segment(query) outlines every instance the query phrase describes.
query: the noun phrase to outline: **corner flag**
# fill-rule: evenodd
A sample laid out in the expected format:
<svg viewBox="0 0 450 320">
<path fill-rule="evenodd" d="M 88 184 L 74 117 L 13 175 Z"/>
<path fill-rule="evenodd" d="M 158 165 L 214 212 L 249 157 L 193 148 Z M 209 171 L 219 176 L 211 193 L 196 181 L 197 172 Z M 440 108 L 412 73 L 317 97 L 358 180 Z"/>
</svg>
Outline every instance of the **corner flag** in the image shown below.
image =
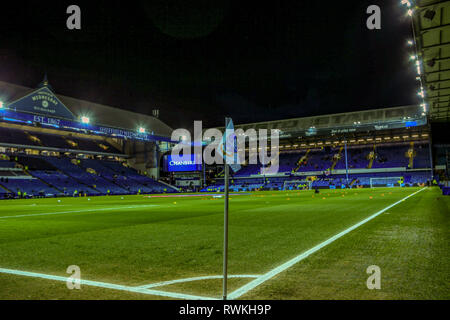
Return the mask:
<svg viewBox="0 0 450 320">
<path fill-rule="evenodd" d="M 235 173 L 241 169 L 240 160 L 238 155 L 237 142 L 237 138 L 234 131 L 234 127 L 233 122 L 231 118 L 226 118 L 226 127 L 222 142 L 219 145 L 219 150 L 220 150 L 219 154 L 223 157 L 225 164 L 228 164 Z"/>
</svg>

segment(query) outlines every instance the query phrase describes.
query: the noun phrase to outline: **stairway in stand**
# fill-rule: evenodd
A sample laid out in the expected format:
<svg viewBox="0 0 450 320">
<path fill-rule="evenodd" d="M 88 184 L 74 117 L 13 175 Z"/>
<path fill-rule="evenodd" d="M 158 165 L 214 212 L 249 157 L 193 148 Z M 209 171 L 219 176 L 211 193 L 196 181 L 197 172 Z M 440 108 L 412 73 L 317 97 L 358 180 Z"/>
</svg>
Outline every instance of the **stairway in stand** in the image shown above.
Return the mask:
<svg viewBox="0 0 450 320">
<path fill-rule="evenodd" d="M 369 163 L 367 167 L 369 169 L 371 169 L 373 165 L 374 159 L 375 161 L 376 151 L 376 147 L 374 144 L 373 149 L 374 150 L 370 153 L 369 153 L 368 157 Z"/>
<path fill-rule="evenodd" d="M 414 150 L 414 142 L 411 142 L 410 145 L 410 147 L 406 154 L 406 157 L 409 158 L 408 169 L 413 169 L 414 161 L 414 160 L 416 153 Z"/>
<path fill-rule="evenodd" d="M 307 158 L 310 151 L 310 150 L 309 148 L 306 152 L 306 154 L 300 158 L 297 162 L 297 164 L 296 168 L 292 171 L 294 173 L 298 171 L 303 163 L 308 160 L 307 159 Z"/>
<path fill-rule="evenodd" d="M 337 163 L 341 158 L 341 154 L 344 148 L 344 146 L 341 146 L 338 153 L 334 155 L 333 160 L 332 167 L 331 165 L 331 170 L 335 170 L 334 169 L 337 164 Z"/>
</svg>

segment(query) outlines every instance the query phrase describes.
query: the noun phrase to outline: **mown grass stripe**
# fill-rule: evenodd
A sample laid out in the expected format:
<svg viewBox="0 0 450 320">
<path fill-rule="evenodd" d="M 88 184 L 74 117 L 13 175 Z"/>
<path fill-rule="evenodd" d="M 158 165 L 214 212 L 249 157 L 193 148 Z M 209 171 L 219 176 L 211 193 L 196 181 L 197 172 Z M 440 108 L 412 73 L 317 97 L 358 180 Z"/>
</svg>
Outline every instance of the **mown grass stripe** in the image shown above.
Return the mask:
<svg viewBox="0 0 450 320">
<path fill-rule="evenodd" d="M 383 213 L 427 188 L 423 188 L 390 205 L 356 224 L 339 233 L 323 242 L 308 250 L 279 266 L 273 269 L 229 294 L 228 299 L 236 299 L 238 298 L 282 272 L 288 269 L 297 263 L 331 243 L 352 231 Z"/>
<path fill-rule="evenodd" d="M 148 207 L 158 207 L 158 205 L 140 205 L 136 206 L 118 207 L 117 207 L 89 209 L 72 211 L 55 212 L 45 213 L 28 214 L 24 215 L 2 216 L 1 215 L 0 219 L 6 219 L 19 218 L 30 217 L 39 216 L 56 215 L 74 213 L 94 212 L 101 211 L 111 211 L 115 210 L 132 209 L 136 209 Z"/>
</svg>

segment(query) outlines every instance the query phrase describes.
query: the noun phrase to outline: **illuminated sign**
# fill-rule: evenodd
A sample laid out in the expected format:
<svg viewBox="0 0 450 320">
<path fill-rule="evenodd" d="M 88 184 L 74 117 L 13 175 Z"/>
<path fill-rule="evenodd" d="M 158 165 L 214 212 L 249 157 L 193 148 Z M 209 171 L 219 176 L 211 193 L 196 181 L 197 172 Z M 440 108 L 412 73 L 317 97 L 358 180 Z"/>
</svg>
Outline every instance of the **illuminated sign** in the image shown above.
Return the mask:
<svg viewBox="0 0 450 320">
<path fill-rule="evenodd" d="M 9 109 L 22 112 L 26 112 L 36 114 L 67 119 L 74 120 L 75 118 L 71 111 L 53 94 L 51 90 L 46 87 L 44 87 L 33 92 L 13 102 L 7 106 Z"/>
<path fill-rule="evenodd" d="M 165 167 L 168 172 L 180 172 L 197 171 L 201 171 L 203 166 L 199 163 L 196 164 L 195 158 L 195 155 L 191 155 L 190 160 L 179 161 L 175 161 L 173 160 L 171 155 L 167 155 L 165 159 Z"/>
</svg>

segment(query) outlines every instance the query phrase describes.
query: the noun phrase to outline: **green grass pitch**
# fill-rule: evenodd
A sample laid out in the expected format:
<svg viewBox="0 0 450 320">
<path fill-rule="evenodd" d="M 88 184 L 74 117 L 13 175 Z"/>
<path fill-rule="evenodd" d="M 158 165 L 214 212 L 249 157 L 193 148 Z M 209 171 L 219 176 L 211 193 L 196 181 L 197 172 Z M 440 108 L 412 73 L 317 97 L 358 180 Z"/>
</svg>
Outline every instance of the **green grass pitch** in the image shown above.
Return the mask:
<svg viewBox="0 0 450 320">
<path fill-rule="evenodd" d="M 156 198 L 141 195 L 82 198 L 11 200 L 0 202 L 0 269 L 13 270 L 65 277 L 67 266 L 74 265 L 80 266 L 82 279 L 133 287 L 193 277 L 208 277 L 197 281 L 171 282 L 154 289 L 197 296 L 220 298 L 222 287 L 220 276 L 222 272 L 223 224 L 223 199 L 210 196 L 173 198 Z M 239 299 L 450 299 L 450 232 L 449 218 L 450 197 L 442 196 L 438 188 L 427 188 L 395 206 L 242 295 Z M 322 190 L 319 195 L 309 191 L 258 192 L 230 196 L 229 275 L 262 275 L 420 189 L 416 188 L 380 188 L 376 189 Z M 81 290 L 68 290 L 65 282 L 0 272 L 0 299 L 172 299 L 164 296 L 118 290 L 81 284 Z M 368 290 L 366 283 L 368 276 L 366 268 L 375 264 L 381 268 L 381 290 Z M 242 277 L 229 279 L 229 291 L 232 292 L 254 279 Z"/>
</svg>

